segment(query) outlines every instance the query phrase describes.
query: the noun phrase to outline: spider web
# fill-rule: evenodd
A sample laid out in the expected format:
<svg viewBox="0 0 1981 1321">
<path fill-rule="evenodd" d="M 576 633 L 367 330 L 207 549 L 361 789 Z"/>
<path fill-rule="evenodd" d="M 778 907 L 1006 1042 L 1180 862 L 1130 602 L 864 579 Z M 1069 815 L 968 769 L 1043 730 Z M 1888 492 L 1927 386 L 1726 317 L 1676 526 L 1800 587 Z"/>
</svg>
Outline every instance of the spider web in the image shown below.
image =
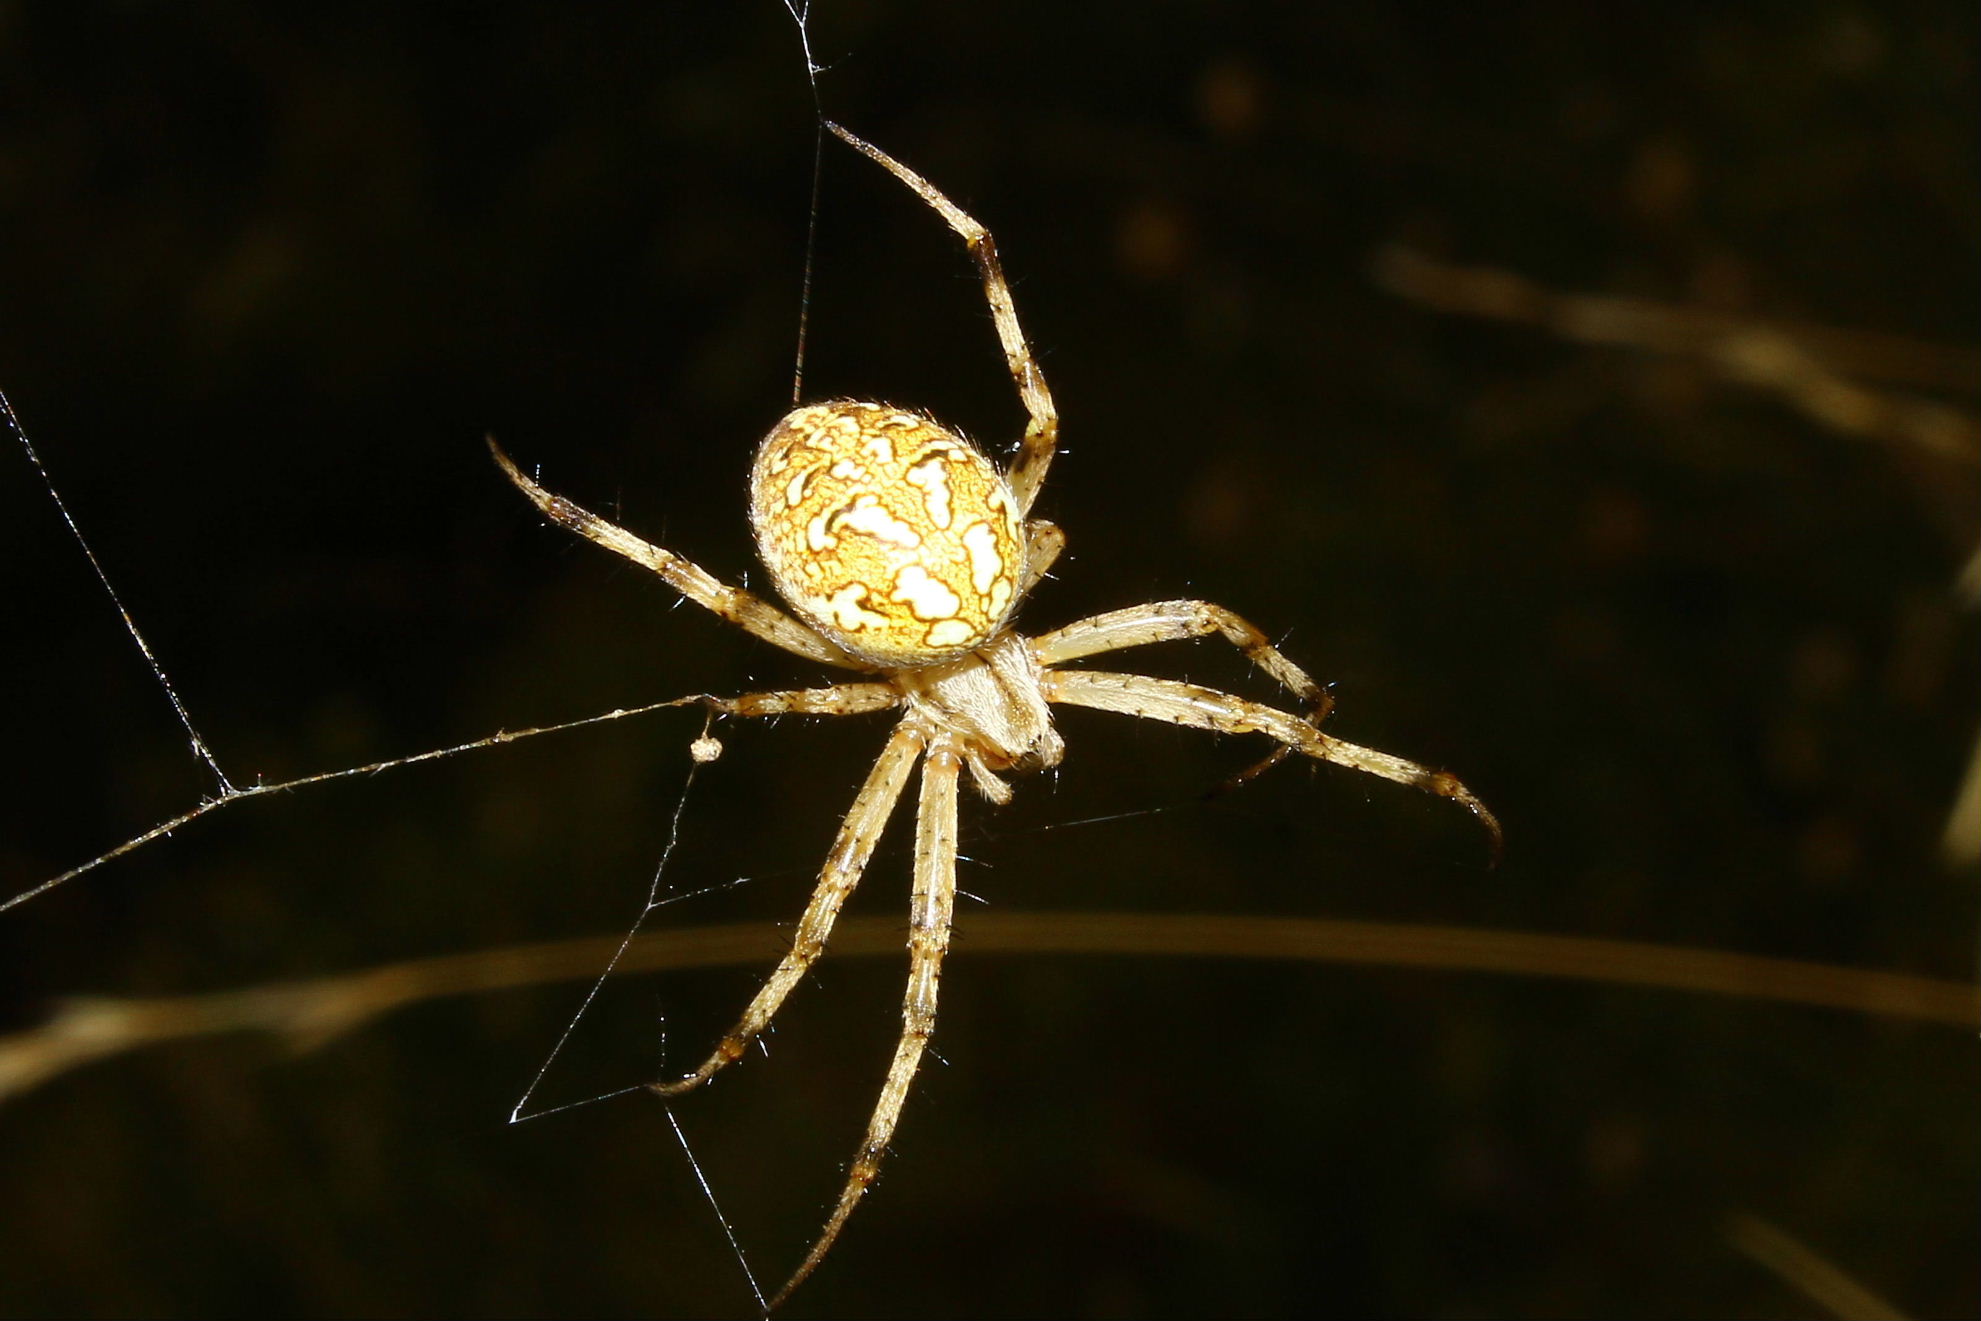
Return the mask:
<svg viewBox="0 0 1981 1321">
<path fill-rule="evenodd" d="M 185 753 L 202 771 L 207 785 L 195 803 L 94 856 L 0 897 L 0 914 L 35 901 L 217 813 L 253 798 L 288 794 L 345 780 L 362 780 L 525 740 L 643 716 L 697 701 L 694 697 L 657 701 L 539 725 L 501 729 L 489 735 L 406 755 L 389 757 L 335 769 L 273 779 L 241 774 L 228 754 L 203 732 L 194 712 L 85 533 L 10 399 L 0 392 L 0 422 L 10 432 L 103 593 L 117 621 L 182 733 Z M 541 1103 L 538 1099 L 633 942 L 660 909 L 744 884 L 748 878 L 676 893 L 667 882 L 669 864 L 680 841 L 689 799 L 705 757 L 691 762 L 668 820 L 667 832 L 638 912 L 622 934 L 616 951 L 592 981 L 512 1107 L 510 1123 L 544 1118 L 644 1090 L 647 1080 L 566 1100 Z M 824 69 L 811 51 L 810 5 L 783 1 L 799 40 L 814 119 L 811 191 L 797 310 L 792 377 L 792 401 L 802 398 L 811 308 L 825 133 L 819 78 Z M 662 1108 L 700 1192 L 722 1232 L 760 1310 L 766 1299 L 711 1182 L 671 1104 Z M 664 1019 L 660 1047 L 665 1065 Z"/>
<path fill-rule="evenodd" d="M 242 769 L 243 759 L 230 752 L 225 739 L 209 739 L 197 714 L 172 680 L 164 648 L 155 648 L 117 588 L 113 574 L 99 558 L 10 401 L 0 393 L 0 421 L 12 435 L 106 597 L 115 618 L 171 714 L 184 741 L 184 754 L 204 777 L 204 788 L 196 802 L 94 857 L 0 897 L 0 914 L 23 906 L 245 800 L 374 777 L 554 733 L 575 731 L 694 703 L 694 697 L 670 699 L 494 733 L 432 749 L 319 772 L 268 779 Z M 660 909 L 743 884 L 742 880 L 676 893 L 667 884 L 668 868 L 681 839 L 689 798 L 700 770 L 699 761 L 689 766 L 669 818 L 664 843 L 649 875 L 646 894 L 613 955 L 598 972 L 511 1109 L 511 1123 L 544 1118 L 642 1090 L 645 1082 L 592 1092 L 577 1099 L 543 1102 L 538 1099 L 632 943 Z M 811 190 L 796 320 L 791 397 L 802 398 L 810 321 L 824 143 L 824 118 L 819 78 L 826 70 L 813 55 L 809 27 L 810 7 L 783 0 L 799 39 L 815 118 Z M 759 1307 L 765 1298 L 711 1181 L 671 1106 L 664 1108 L 668 1123 Z M 1113 820 L 1171 810 L 1177 803 L 1093 819 Z M 1060 829 L 1089 822 L 1063 821 L 1036 825 L 1037 830 Z"/>
<path fill-rule="evenodd" d="M 443 748 L 279 781 L 238 784 L 228 775 L 79 525 L 6 394 L 0 390 L 0 419 L 27 459 L 184 734 L 188 752 L 210 775 L 214 790 L 194 805 L 96 856 L 0 900 L 0 913 L 20 907 L 217 811 L 248 799 L 382 774 L 546 734 L 570 731 L 681 706 L 696 699 L 673 699 L 540 726 L 505 731 Z M 690 796 L 702 765 L 720 752 L 710 733 L 714 715 L 708 715 L 670 816 L 667 834 L 640 909 L 513 1106 L 508 1121 L 514 1125 L 645 1091 L 645 1081 L 538 1108 L 532 1104 L 645 924 L 662 908 L 748 883 L 747 877 L 682 893 L 670 892 L 665 878 L 680 837 Z M 761 1311 L 766 1299 L 735 1231 L 672 1105 L 662 1104 L 668 1125 Z M 664 1072 L 667 1045 L 663 1026 L 660 1054 Z"/>
<path fill-rule="evenodd" d="M 207 785 L 195 803 L 92 857 L 0 896 L 0 914 L 23 907 L 225 809 L 250 799 L 372 777 L 545 735 L 578 730 L 695 703 L 697 698 L 668 699 L 539 725 L 501 729 L 489 735 L 407 755 L 383 758 L 336 769 L 272 779 L 240 774 L 223 748 L 218 751 L 174 682 L 159 649 L 155 648 L 71 509 L 10 398 L 0 392 L 0 423 L 12 436 L 105 597 L 117 621 L 182 733 L 185 753 L 201 769 Z M 511 1109 L 510 1123 L 543 1118 L 644 1090 L 643 1082 L 546 1105 L 536 1100 L 630 946 L 659 909 L 747 883 L 749 877 L 681 893 L 671 891 L 666 878 L 701 764 L 713 756 L 698 756 L 690 763 L 669 817 L 666 837 L 649 877 L 646 895 L 613 954 L 588 988 Z M 766 1300 L 712 1184 L 671 1104 L 662 1108 L 697 1186 L 719 1226 L 760 1310 Z M 799 306 L 792 397 L 802 394 L 823 127 L 815 126 L 813 193 Z M 796 9 L 786 2 L 800 39 L 817 121 L 819 67 L 812 59 L 807 21 L 810 8 Z M 720 749 L 709 737 L 710 718 L 697 745 Z M 666 1039 L 663 1023 L 661 1054 L 665 1064 Z"/>
</svg>

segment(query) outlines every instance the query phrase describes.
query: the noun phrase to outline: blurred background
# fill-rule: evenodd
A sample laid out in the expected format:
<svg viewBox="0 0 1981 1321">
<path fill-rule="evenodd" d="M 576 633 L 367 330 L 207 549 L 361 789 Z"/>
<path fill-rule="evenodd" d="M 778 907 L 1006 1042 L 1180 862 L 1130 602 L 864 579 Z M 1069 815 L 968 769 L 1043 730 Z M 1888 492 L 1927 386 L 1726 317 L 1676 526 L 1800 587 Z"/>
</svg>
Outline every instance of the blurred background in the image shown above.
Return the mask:
<svg viewBox="0 0 1981 1321">
<path fill-rule="evenodd" d="M 1973 1033 L 1942 1023 L 1579 981 L 1283 961 L 971 953 L 972 913 L 1156 913 L 1347 919 L 1634 940 L 1973 981 L 1977 868 L 1944 837 L 1980 724 L 1975 616 L 1956 584 L 1976 545 L 1977 12 L 1957 3 L 1652 6 L 945 6 L 817 0 L 811 30 L 824 109 L 923 172 L 995 231 L 1065 429 L 1042 509 L 1072 540 L 1022 625 L 1189 594 L 1239 609 L 1336 690 L 1335 733 L 1460 772 L 1506 823 L 1503 866 L 1453 805 L 1349 773 L 1285 765 L 1237 795 L 1202 797 L 1262 748 L 1088 712 L 1067 714 L 1068 760 L 1003 811 L 966 801 L 966 889 L 936 1043 L 880 1184 L 790 1316 L 1782 1316 L 1822 1312 L 1727 1230 L 1751 1215 L 1908 1314 L 1973 1315 L 1980 1129 Z M 788 406 L 813 173 L 813 107 L 791 18 L 753 4 L 386 7 L 311 15 L 229 4 L 0 5 L 0 383 L 227 773 L 276 780 L 667 697 L 819 680 L 534 514 L 486 460 L 490 431 L 550 486 L 738 581 L 753 576 L 742 483 L 755 441 Z M 178 1043 L 75 1071 L 0 1107 L 0 1315 L 741 1315 L 755 1304 L 658 1106 L 631 1096 L 511 1128 L 505 1119 L 578 1005 L 577 984 L 434 1000 L 300 1057 L 252 1036 Z M 701 718 L 675 711 L 230 808 L 0 919 L 0 1027 L 31 1029 L 70 996 L 190 994 L 623 929 L 641 907 Z M 214 789 L 24 458 L 0 454 L 8 745 L 0 866 L 11 894 L 184 809 Z M 824 154 L 806 391 L 924 406 L 1000 450 L 1023 426 L 973 274 L 952 235 L 880 171 L 834 144 Z M 819 1228 L 894 1045 L 903 959 L 828 959 L 779 1018 L 770 1053 L 674 1107 L 752 1263 L 774 1285 Z M 886 721 L 725 728 L 726 755 L 695 783 L 667 884 L 750 882 L 660 913 L 664 927 L 793 919 Z M 610 984 L 535 1098 L 561 1105 L 684 1067 L 727 1025 L 779 950 L 767 924 L 759 958 Z M 1133 652 L 1123 664 L 1271 695 L 1219 646 Z M 899 837 L 878 858 L 852 912 L 904 914 L 907 858 Z"/>
</svg>

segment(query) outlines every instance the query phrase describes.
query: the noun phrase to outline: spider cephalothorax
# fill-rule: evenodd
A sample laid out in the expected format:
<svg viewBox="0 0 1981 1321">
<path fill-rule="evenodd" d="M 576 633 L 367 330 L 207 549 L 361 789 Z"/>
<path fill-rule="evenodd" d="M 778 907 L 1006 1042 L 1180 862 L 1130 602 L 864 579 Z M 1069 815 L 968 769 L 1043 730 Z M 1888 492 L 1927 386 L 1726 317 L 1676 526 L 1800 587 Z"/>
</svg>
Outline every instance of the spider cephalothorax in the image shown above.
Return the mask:
<svg viewBox="0 0 1981 1321">
<path fill-rule="evenodd" d="M 688 598 L 788 652 L 871 676 L 824 688 L 704 699 L 715 711 L 732 716 L 843 715 L 902 708 L 905 712 L 848 812 L 786 954 L 736 1024 L 692 1075 L 651 1088 L 667 1097 L 699 1085 L 741 1057 L 824 949 L 837 915 L 865 869 L 889 814 L 921 761 L 909 944 L 911 968 L 894 1059 L 837 1204 L 805 1260 L 769 1303 L 773 1309 L 819 1264 L 874 1177 L 933 1028 L 941 961 L 948 945 L 955 891 L 958 783 L 964 769 L 992 802 L 1008 802 L 1012 790 L 1001 774 L 1056 765 L 1065 749 L 1049 715 L 1051 704 L 1077 705 L 1228 733 L 1264 733 L 1279 748 L 1421 788 L 1467 805 L 1498 842 L 1499 826 L 1482 803 L 1451 775 L 1322 733 L 1318 726 L 1330 706 L 1324 690 L 1243 617 L 1207 601 L 1164 601 L 1114 610 L 1030 638 L 1008 627 L 1015 610 L 1065 545 L 1060 529 L 1029 514 L 1054 452 L 1058 415 L 1022 333 L 989 233 L 917 174 L 835 124 L 827 127 L 912 189 L 962 237 L 979 267 L 1001 345 L 1030 420 L 1016 457 L 1003 471 L 960 436 L 924 415 L 875 402 L 836 401 L 800 407 L 779 420 L 758 449 L 751 484 L 751 516 L 761 557 L 795 617 L 545 490 L 494 448 L 505 474 L 551 519 L 653 570 Z M 1225 638 L 1307 706 L 1305 717 L 1209 688 L 1141 675 L 1058 668 L 1071 660 L 1137 646 L 1214 635 Z"/>
</svg>

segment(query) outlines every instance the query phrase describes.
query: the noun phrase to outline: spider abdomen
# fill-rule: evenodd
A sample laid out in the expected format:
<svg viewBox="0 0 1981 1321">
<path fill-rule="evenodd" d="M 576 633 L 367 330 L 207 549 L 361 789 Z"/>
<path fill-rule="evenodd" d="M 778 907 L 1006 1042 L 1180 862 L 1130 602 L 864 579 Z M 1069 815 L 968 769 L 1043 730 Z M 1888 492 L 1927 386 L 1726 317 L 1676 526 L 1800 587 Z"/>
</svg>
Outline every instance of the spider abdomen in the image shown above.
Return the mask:
<svg viewBox="0 0 1981 1321">
<path fill-rule="evenodd" d="M 931 664 L 969 652 L 993 637 L 1013 608 L 1024 569 L 1024 539 L 1015 503 L 998 469 L 966 440 L 924 416 L 874 403 L 834 401 L 795 409 L 775 425 L 758 450 L 751 477 L 751 518 L 760 555 L 783 597 L 797 614 L 855 655 L 895 668 Z"/>
</svg>

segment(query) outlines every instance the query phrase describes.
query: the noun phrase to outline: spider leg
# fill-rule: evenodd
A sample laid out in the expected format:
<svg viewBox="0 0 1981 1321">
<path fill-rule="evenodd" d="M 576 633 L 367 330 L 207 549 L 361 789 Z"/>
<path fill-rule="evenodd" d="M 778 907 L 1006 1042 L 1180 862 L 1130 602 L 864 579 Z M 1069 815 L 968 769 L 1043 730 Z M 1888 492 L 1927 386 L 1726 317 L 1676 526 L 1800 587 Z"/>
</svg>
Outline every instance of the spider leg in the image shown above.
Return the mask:
<svg viewBox="0 0 1981 1321">
<path fill-rule="evenodd" d="M 1147 603 L 1076 621 L 1033 640 L 1042 664 L 1052 665 L 1066 660 L 1157 642 L 1193 638 L 1217 632 L 1307 704 L 1306 721 L 1317 728 L 1333 709 L 1333 696 L 1271 644 L 1264 633 L 1242 617 L 1223 607 L 1206 601 L 1184 600 Z M 1283 743 L 1263 759 L 1229 779 L 1214 792 L 1228 791 L 1266 772 L 1290 754 L 1290 746 Z"/>
<path fill-rule="evenodd" d="M 882 751 L 841 826 L 811 898 L 795 929 L 792 945 L 728 1034 L 694 1072 L 675 1082 L 649 1084 L 649 1090 L 662 1097 L 673 1097 L 704 1083 L 718 1071 L 742 1057 L 751 1041 L 761 1034 L 789 994 L 823 952 L 839 911 L 858 883 L 925 742 L 925 735 L 906 723 L 897 729 Z"/>
<path fill-rule="evenodd" d="M 548 519 L 649 569 L 690 600 L 769 643 L 809 659 L 856 670 L 870 670 L 876 667 L 854 658 L 819 633 L 752 593 L 726 585 L 687 559 L 648 542 L 560 496 L 549 493 L 523 473 L 491 437 L 487 440 L 493 457 L 510 481 L 519 488 Z"/>
<path fill-rule="evenodd" d="M 911 908 L 910 971 L 902 1009 L 902 1033 L 870 1121 L 835 1208 L 808 1255 L 768 1305 L 772 1311 L 809 1276 L 832 1247 L 858 1203 L 874 1182 L 934 1025 L 941 965 L 950 937 L 955 893 L 959 757 L 956 747 L 946 740 L 934 744 L 925 760 L 918 808 L 914 888 Z"/>
<path fill-rule="evenodd" d="M 854 683 L 813 689 L 755 692 L 726 697 L 703 693 L 687 700 L 697 702 L 713 713 L 700 736 L 690 744 L 690 756 L 699 763 L 712 760 L 721 755 L 722 744 L 712 736 L 709 727 L 715 715 L 747 717 L 773 717 L 788 714 L 819 716 L 837 716 L 863 714 L 888 709 L 901 704 L 905 698 L 899 689 L 888 683 Z"/>
<path fill-rule="evenodd" d="M 1271 644 L 1263 632 L 1238 614 L 1209 601 L 1177 600 L 1141 604 L 1082 619 L 1032 639 L 1040 663 L 1049 666 L 1092 655 L 1166 641 L 1191 639 L 1218 633 L 1283 686 L 1315 709 L 1308 722 L 1317 724 L 1332 707 L 1332 699 L 1325 689 Z"/>
<path fill-rule="evenodd" d="M 760 692 L 724 697 L 704 694 L 693 700 L 720 714 L 743 717 L 767 717 L 788 714 L 813 715 L 846 715 L 870 713 L 898 706 L 903 700 L 901 692 L 889 683 L 850 683 L 815 689 Z"/>
<path fill-rule="evenodd" d="M 1025 572 L 1019 588 L 1019 596 L 1027 595 L 1046 574 L 1050 567 L 1064 550 L 1067 541 L 1066 534 L 1057 525 L 1042 519 L 1034 519 L 1027 523 L 1028 547 Z"/>
<path fill-rule="evenodd" d="M 1030 420 L 1018 454 L 1006 476 L 1021 517 L 1028 513 L 1039 491 L 1056 448 L 1058 417 L 1048 388 L 1018 322 L 1015 306 L 990 233 L 920 175 L 839 125 L 828 121 L 825 126 L 849 145 L 880 164 L 936 211 L 961 238 L 979 267 L 986 296 L 1010 372 Z"/>
<path fill-rule="evenodd" d="M 1144 675 L 1075 670 L 1048 671 L 1044 678 L 1047 701 L 1087 707 L 1227 733 L 1263 733 L 1290 748 L 1314 759 L 1355 769 L 1457 801 L 1467 807 L 1487 830 L 1495 863 L 1500 855 L 1504 836 L 1495 815 L 1457 777 L 1381 751 L 1346 742 L 1323 733 L 1307 721 L 1276 708 L 1197 685 Z"/>
</svg>

